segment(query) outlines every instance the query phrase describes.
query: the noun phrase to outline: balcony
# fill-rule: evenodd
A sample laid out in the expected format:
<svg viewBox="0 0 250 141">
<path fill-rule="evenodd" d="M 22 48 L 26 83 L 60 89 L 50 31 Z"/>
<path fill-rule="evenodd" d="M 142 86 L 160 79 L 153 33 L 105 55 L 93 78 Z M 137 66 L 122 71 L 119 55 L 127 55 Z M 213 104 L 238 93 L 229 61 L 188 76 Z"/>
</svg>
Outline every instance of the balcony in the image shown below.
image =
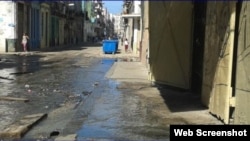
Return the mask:
<svg viewBox="0 0 250 141">
<path fill-rule="evenodd" d="M 121 17 L 124 18 L 140 18 L 141 16 L 141 14 L 133 13 L 129 13 L 131 14 L 122 14 Z"/>
<path fill-rule="evenodd" d="M 140 18 L 141 16 L 141 9 L 140 5 L 141 3 L 137 1 L 125 1 L 124 4 L 123 10 L 123 14 L 120 16 L 123 18 Z"/>
</svg>

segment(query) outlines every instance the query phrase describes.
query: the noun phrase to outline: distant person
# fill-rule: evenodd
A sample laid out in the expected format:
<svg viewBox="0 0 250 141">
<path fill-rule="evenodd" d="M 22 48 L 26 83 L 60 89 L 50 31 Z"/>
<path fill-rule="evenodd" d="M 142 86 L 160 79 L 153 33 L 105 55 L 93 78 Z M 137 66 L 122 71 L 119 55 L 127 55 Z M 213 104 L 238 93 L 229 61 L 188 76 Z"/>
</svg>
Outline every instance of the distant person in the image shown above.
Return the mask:
<svg viewBox="0 0 250 141">
<path fill-rule="evenodd" d="M 28 51 L 27 46 L 29 38 L 27 34 L 28 33 L 23 33 L 22 40 L 22 44 L 24 52 L 27 52 Z"/>
<path fill-rule="evenodd" d="M 124 42 L 125 48 L 125 52 L 127 52 L 128 48 L 128 43 L 129 45 L 127 38 L 126 38 Z"/>
</svg>

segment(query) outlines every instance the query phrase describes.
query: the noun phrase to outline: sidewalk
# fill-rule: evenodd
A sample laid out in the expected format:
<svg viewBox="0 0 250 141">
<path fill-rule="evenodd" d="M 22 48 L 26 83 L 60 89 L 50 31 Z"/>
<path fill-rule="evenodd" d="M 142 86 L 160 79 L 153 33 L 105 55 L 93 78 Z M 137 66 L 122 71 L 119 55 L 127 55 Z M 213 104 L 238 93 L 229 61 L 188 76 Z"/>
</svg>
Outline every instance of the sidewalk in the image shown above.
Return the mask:
<svg viewBox="0 0 250 141">
<path fill-rule="evenodd" d="M 218 125 L 224 124 L 215 117 L 209 113 L 208 109 L 201 104 L 201 100 L 199 95 L 191 93 L 192 92 L 181 90 L 175 90 L 170 88 L 166 86 L 156 86 L 151 83 L 149 79 L 148 73 L 148 69 L 139 61 L 118 61 L 113 64 L 110 70 L 106 73 L 106 77 L 118 81 L 117 88 L 120 89 L 128 90 L 129 92 L 137 95 L 143 99 L 148 101 L 148 105 L 151 105 L 153 108 L 149 112 L 155 114 L 155 120 L 160 120 L 164 122 L 167 127 L 171 124 L 203 124 L 208 125 L 214 124 Z M 130 53 L 125 53 L 123 47 L 119 46 L 121 53 L 119 56 L 128 56 L 132 54 Z M 126 93 L 126 91 L 123 92 Z"/>
<path fill-rule="evenodd" d="M 148 80 L 147 69 L 139 62 L 115 62 L 111 69 L 107 72 L 106 77 L 112 79 L 114 79 L 119 82 L 117 85 L 117 89 L 125 90 L 123 94 L 126 94 L 126 90 L 138 96 L 147 101 L 149 107 L 154 107 L 147 112 L 155 114 L 155 120 L 162 121 L 167 126 L 174 124 L 194 124 L 215 125 L 219 125 L 224 124 L 215 117 L 209 113 L 208 109 L 201 104 L 200 97 L 192 93 L 184 91 L 176 90 L 171 89 L 163 86 L 155 86 Z"/>
<path fill-rule="evenodd" d="M 124 44 L 123 46 L 119 40 L 118 51 L 116 54 L 113 55 L 119 60 L 115 62 L 109 71 L 106 75 L 106 77 L 124 82 L 137 82 L 150 83 L 148 77 L 148 71 L 146 67 L 138 60 L 140 60 L 139 55 L 135 54 L 132 53 L 131 48 L 129 48 L 129 52 L 125 52 Z M 119 58 L 120 58 L 121 58 L 120 61 Z"/>
<path fill-rule="evenodd" d="M 149 83 L 148 76 L 148 72 L 145 66 L 143 66 L 141 62 L 121 62 L 117 61 L 119 62 L 115 62 L 109 71 L 106 75 L 106 77 L 113 79 L 114 79 L 125 82 L 142 82 Z"/>
</svg>

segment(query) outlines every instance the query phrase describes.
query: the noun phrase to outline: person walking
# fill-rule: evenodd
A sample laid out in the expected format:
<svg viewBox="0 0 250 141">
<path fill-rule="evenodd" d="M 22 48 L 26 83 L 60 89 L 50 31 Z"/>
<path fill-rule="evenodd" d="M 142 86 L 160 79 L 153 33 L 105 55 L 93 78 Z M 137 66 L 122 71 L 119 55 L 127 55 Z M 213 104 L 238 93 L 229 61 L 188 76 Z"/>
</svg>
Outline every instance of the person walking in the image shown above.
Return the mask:
<svg viewBox="0 0 250 141">
<path fill-rule="evenodd" d="M 24 52 L 25 52 L 29 51 L 27 50 L 27 46 L 29 38 L 27 34 L 28 33 L 23 33 L 22 40 L 22 44 Z"/>
<path fill-rule="evenodd" d="M 124 42 L 125 47 L 125 51 L 127 54 L 128 47 L 128 43 L 129 45 L 127 38 L 126 38 Z"/>
</svg>

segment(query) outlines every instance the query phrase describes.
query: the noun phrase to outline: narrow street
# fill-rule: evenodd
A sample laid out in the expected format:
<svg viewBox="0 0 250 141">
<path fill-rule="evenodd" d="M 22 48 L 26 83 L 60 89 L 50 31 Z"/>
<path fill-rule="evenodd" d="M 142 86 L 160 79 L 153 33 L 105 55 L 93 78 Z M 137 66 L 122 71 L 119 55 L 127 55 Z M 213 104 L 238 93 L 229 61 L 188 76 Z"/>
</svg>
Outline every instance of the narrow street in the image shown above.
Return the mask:
<svg viewBox="0 0 250 141">
<path fill-rule="evenodd" d="M 147 114 L 145 109 L 143 109 L 145 105 L 138 96 L 131 94 L 122 94 L 121 90 L 117 89 L 117 82 L 105 78 L 105 75 L 115 61 L 120 60 L 109 56 L 115 56 L 111 54 L 107 54 L 107 58 L 99 58 L 97 53 L 101 53 L 101 46 L 97 47 L 77 48 L 71 50 L 48 52 L 42 52 L 26 54 L 24 53 L 2 56 L 1 67 L 1 89 L 1 94 L 16 97 L 29 99 L 29 102 L 5 101 L 1 101 L 1 124 L 1 130 L 16 120 L 26 115 L 40 113 L 48 113 L 47 118 L 43 120 L 31 130 L 25 134 L 24 139 L 34 139 L 32 138 L 48 139 L 53 131 L 59 131 L 60 135 L 77 134 L 79 138 L 84 138 L 139 139 L 156 139 L 156 135 L 162 138 L 168 138 L 168 128 L 154 122 Z"/>
<path fill-rule="evenodd" d="M 118 140 L 135 141 L 139 140 L 152 141 L 169 141 L 176 138 L 196 135 L 198 137 L 221 136 L 222 127 L 216 128 L 209 125 L 231 125 L 232 132 L 246 136 L 246 128 L 236 132 L 234 126 L 250 124 L 250 112 L 246 107 L 250 107 L 250 89 L 249 84 L 250 68 L 249 64 L 250 56 L 248 37 L 250 18 L 246 13 L 250 13 L 249 3 L 244 1 L 219 2 L 169 1 L 134 1 L 126 0 L 118 1 L 96 0 L 75 1 L 0 1 L 0 61 L 0 141 L 48 141 L 97 141 L 114 141 Z M 208 125 L 210 129 L 206 129 L 200 135 L 201 125 Z M 190 126 L 199 128 L 191 130 Z M 192 134 L 198 130 L 199 134 Z M 225 128 L 227 135 L 231 137 Z"/>
<path fill-rule="evenodd" d="M 190 98 L 188 95 L 182 99 L 178 100 L 172 96 L 167 96 L 167 99 L 172 97 L 173 100 L 168 103 L 174 108 L 167 107 L 162 96 L 159 95 L 158 88 L 153 87 L 146 79 L 137 81 L 133 80 L 129 82 L 112 80 L 112 67 L 115 62 L 137 62 L 138 57 L 130 54 L 122 53 L 122 50 L 116 54 L 103 54 L 101 45 L 97 45 L 89 46 L 81 46 L 63 50 L 44 52 L 14 53 L 12 54 L 1 54 L 0 71 L 1 77 L 0 81 L 1 87 L 1 96 L 5 96 L 28 99 L 29 102 L 0 100 L 1 112 L 0 130 L 4 129 L 14 122 L 26 115 L 45 113 L 48 115 L 22 136 L 22 139 L 55 139 L 60 136 L 72 135 L 71 139 L 84 140 L 106 139 L 115 140 L 169 140 L 169 124 L 190 124 L 194 123 L 215 124 L 221 124 L 204 110 L 199 104 L 197 97 Z M 182 111 L 184 106 L 186 109 L 193 109 L 194 112 L 179 113 L 171 114 L 171 111 Z M 180 94 L 163 88 L 161 92 L 171 93 L 178 96 Z"/>
</svg>

